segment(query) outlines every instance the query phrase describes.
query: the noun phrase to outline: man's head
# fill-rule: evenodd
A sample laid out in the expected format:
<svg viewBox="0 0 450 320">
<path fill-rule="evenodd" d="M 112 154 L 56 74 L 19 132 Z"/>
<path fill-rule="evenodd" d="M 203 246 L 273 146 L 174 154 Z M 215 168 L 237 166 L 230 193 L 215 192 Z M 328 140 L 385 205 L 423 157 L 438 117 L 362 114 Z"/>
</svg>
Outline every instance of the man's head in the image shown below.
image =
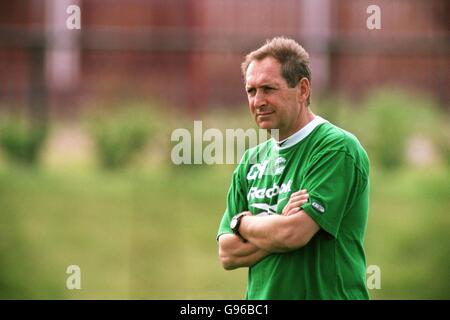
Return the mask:
<svg viewBox="0 0 450 320">
<path fill-rule="evenodd" d="M 310 89 L 311 73 L 309 67 L 309 57 L 306 51 L 294 40 L 283 38 L 274 38 L 258 49 L 248 54 L 242 64 L 242 71 L 244 75 L 250 110 L 254 116 L 257 123 L 262 129 L 280 129 L 280 138 L 296 131 L 303 120 L 310 98 Z"/>
</svg>

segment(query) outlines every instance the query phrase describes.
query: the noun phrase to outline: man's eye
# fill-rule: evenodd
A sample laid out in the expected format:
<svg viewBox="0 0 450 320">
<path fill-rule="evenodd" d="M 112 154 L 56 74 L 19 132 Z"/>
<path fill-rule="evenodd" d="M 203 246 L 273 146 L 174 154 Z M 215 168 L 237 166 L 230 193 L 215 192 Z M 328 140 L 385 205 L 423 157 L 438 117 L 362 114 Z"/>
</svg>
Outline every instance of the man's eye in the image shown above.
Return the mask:
<svg viewBox="0 0 450 320">
<path fill-rule="evenodd" d="M 251 88 L 249 89 L 247 89 L 247 93 L 250 95 L 254 95 L 255 91 L 255 89 Z"/>
</svg>

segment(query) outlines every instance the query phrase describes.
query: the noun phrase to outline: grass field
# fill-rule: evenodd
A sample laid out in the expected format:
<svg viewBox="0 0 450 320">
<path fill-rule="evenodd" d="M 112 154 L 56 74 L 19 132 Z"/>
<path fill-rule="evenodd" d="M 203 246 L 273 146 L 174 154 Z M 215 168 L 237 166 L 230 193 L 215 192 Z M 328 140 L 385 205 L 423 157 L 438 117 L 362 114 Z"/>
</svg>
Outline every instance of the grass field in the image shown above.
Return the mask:
<svg viewBox="0 0 450 320">
<path fill-rule="evenodd" d="M 0 169 L 0 298 L 62 299 L 243 299 L 246 283 L 246 270 L 225 271 L 219 266 L 215 236 L 223 212 L 232 166 L 206 166 L 186 169 L 169 167 L 151 171 L 125 171 L 114 173 L 97 171 L 29 169 Z M 371 290 L 372 299 L 450 299 L 450 252 L 449 245 L 450 215 L 450 174 L 447 168 L 421 169 L 403 169 L 389 173 L 381 173 L 373 167 L 370 217 L 366 243 L 368 265 L 378 265 L 381 269 L 381 290 Z M 66 268 L 73 264 L 81 267 L 81 290 L 66 290 Z"/>
</svg>

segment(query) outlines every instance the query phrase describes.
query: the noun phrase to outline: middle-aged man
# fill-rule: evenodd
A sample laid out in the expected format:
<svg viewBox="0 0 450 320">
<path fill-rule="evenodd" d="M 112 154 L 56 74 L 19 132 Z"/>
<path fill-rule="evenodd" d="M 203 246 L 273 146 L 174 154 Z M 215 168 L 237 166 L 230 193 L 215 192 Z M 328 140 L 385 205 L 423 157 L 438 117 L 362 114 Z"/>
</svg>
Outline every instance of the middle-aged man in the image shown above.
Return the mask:
<svg viewBox="0 0 450 320">
<path fill-rule="evenodd" d="M 356 137 L 310 111 L 311 77 L 308 54 L 298 43 L 291 39 L 279 37 L 271 40 L 261 47 L 247 55 L 242 65 L 250 111 L 259 128 L 270 130 L 278 129 L 278 136 L 246 151 L 240 163 L 234 171 L 227 199 L 227 208 L 221 221 L 218 233 L 219 255 L 223 267 L 228 270 L 249 266 L 246 299 L 369 299 L 365 282 L 366 264 L 363 245 L 368 216 L 369 180 L 369 163 L 368 156 Z"/>
</svg>

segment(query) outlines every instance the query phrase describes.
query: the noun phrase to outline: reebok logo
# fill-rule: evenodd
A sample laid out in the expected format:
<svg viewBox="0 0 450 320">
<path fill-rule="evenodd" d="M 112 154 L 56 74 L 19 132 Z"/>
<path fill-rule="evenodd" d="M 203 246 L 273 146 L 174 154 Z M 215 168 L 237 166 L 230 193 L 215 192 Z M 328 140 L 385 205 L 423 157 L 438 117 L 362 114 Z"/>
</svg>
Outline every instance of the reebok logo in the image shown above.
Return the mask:
<svg viewBox="0 0 450 320">
<path fill-rule="evenodd" d="M 275 214 L 277 213 L 277 209 L 280 203 L 288 199 L 288 197 L 284 197 L 280 199 L 278 199 L 277 203 L 273 205 L 269 205 L 265 203 L 254 203 L 249 206 L 259 209 L 263 211 L 263 213 L 270 215 L 271 214 Z"/>
<path fill-rule="evenodd" d="M 280 186 L 274 183 L 272 187 L 270 188 L 262 188 L 258 189 L 257 187 L 251 187 L 248 193 L 247 198 L 248 200 L 255 199 L 263 199 L 268 198 L 270 199 L 276 195 L 291 192 L 292 179 L 287 182 L 289 183 L 284 183 Z"/>
</svg>

